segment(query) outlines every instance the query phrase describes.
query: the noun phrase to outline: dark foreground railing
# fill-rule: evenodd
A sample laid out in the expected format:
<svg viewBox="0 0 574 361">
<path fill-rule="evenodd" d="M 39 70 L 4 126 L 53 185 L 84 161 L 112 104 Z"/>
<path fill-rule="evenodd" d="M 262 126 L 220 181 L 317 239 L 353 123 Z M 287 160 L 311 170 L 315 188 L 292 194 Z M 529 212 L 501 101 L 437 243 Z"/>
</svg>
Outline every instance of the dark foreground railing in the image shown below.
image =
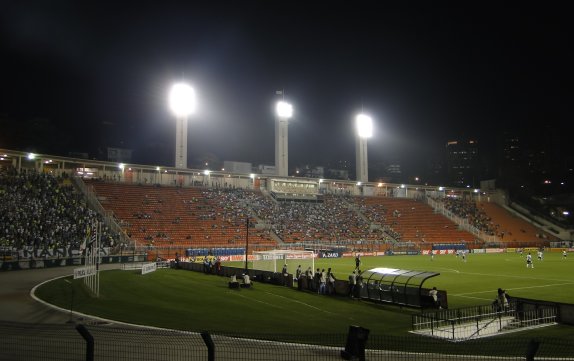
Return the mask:
<svg viewBox="0 0 574 361">
<path fill-rule="evenodd" d="M 574 360 L 574 343 L 554 338 L 531 339 L 523 337 L 496 337 L 456 343 L 411 335 L 398 337 L 374 335 L 351 326 L 349 334 L 306 334 L 304 329 L 294 330 L 288 334 L 234 334 L 211 332 L 200 333 L 129 327 L 105 324 L 61 324 L 55 325 L 0 322 L 0 360 L 202 360 L 340 360 L 344 359 L 371 360 L 502 360 Z M 281 324 L 276 327 L 281 332 Z"/>
</svg>

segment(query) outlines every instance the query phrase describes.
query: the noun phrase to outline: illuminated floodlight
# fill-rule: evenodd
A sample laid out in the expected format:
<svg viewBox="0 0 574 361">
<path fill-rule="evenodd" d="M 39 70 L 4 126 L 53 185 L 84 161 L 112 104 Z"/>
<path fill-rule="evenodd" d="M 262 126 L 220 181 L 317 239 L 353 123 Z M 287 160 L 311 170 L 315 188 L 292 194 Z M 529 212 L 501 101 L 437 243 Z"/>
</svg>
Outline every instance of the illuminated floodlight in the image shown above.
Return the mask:
<svg viewBox="0 0 574 361">
<path fill-rule="evenodd" d="M 382 187 L 383 185 L 383 183 L 378 183 L 378 187 Z"/>
<path fill-rule="evenodd" d="M 195 112 L 196 108 L 196 104 L 195 93 L 194 89 L 186 83 L 175 83 L 171 88 L 169 94 L 169 106 L 171 110 L 176 116 L 180 117 L 184 117 L 189 115 Z"/>
<path fill-rule="evenodd" d="M 324 179 L 319 179 L 319 183 L 320 183 L 324 182 Z"/>
<path fill-rule="evenodd" d="M 403 184 L 402 183 L 400 187 L 403 189 L 405 188 L 405 185 Z"/>
<path fill-rule="evenodd" d="M 479 193 L 480 190 L 478 189 L 474 189 L 474 193 Z"/>
<path fill-rule="evenodd" d="M 118 167 L 123 171 L 125 167 L 126 166 L 122 163 L 120 163 Z"/>
<path fill-rule="evenodd" d="M 564 211 L 561 213 L 565 216 L 569 216 L 570 212 L 569 214 L 569 211 Z"/>
<path fill-rule="evenodd" d="M 360 114 L 356 116 L 356 120 L 357 132 L 358 136 L 362 138 L 368 138 L 372 137 L 373 128 L 372 121 L 371 117 L 368 116 L 364 114 Z"/>
<path fill-rule="evenodd" d="M 357 182 L 357 186 L 361 186 L 361 182 Z"/>
<path fill-rule="evenodd" d="M 279 101 L 276 105 L 276 113 L 279 118 L 288 119 L 292 117 L 293 113 L 293 109 L 292 105 L 288 103 L 283 101 Z"/>
<path fill-rule="evenodd" d="M 160 171 L 160 167 L 158 167 L 160 166 L 156 167 L 156 171 L 160 172 L 158 171 Z"/>
<path fill-rule="evenodd" d="M 204 172 L 204 176 L 205 174 L 206 176 L 210 174 L 210 171 L 209 170 L 205 170 Z"/>
<path fill-rule="evenodd" d="M 28 159 L 30 160 L 34 160 L 36 157 L 37 156 L 33 153 L 29 153 L 27 156 Z"/>
<path fill-rule="evenodd" d="M 250 174 L 250 178 L 253 179 L 255 179 L 255 174 Z"/>
<path fill-rule="evenodd" d="M 441 186 L 441 187 L 438 188 L 439 191 L 441 191 L 445 190 L 445 188 Z"/>
</svg>

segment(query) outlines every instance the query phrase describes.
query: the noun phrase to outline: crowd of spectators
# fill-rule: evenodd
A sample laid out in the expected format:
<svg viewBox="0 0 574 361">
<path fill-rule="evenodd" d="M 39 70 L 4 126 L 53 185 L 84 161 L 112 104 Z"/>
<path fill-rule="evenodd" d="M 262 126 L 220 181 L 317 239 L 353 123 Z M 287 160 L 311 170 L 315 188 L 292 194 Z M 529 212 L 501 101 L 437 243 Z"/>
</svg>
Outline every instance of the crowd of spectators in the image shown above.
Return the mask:
<svg viewBox="0 0 574 361">
<path fill-rule="evenodd" d="M 437 200 L 443 202 L 445 208 L 457 216 L 468 220 L 470 224 L 479 230 L 489 235 L 496 235 L 496 226 L 485 212 L 478 208 L 474 201 L 469 201 L 459 198 L 447 197 L 438 199 Z"/>
<path fill-rule="evenodd" d="M 361 216 L 351 205 L 347 196 L 325 196 L 322 202 L 288 202 L 273 204 L 262 202 L 252 208 L 260 215 L 271 224 L 272 231 L 285 241 L 294 242 L 309 240 L 329 240 L 333 241 L 371 239 L 381 239 L 381 232 L 376 229 L 371 229 L 369 221 Z"/>
<path fill-rule="evenodd" d="M 11 168 L 0 171 L 0 246 L 6 248 L 14 250 L 27 249 L 46 250 L 61 249 L 80 249 L 86 235 L 88 226 L 95 220 L 101 220 L 99 214 L 87 207 L 83 195 L 74 190 L 65 176 L 57 178 L 48 174 L 31 171 L 18 172 Z M 101 237 L 102 247 L 111 247 L 117 244 L 118 240 L 107 227 L 102 226 Z"/>
</svg>

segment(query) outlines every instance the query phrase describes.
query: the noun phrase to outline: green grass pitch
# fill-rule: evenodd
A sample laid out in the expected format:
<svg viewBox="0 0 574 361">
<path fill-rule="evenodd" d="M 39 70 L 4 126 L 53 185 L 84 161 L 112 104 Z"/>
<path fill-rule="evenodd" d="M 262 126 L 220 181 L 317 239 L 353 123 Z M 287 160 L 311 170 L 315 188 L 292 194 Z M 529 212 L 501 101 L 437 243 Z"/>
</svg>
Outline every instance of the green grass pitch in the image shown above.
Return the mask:
<svg viewBox="0 0 574 361">
<path fill-rule="evenodd" d="M 346 333 L 349 325 L 358 325 L 370 329 L 372 335 L 406 335 L 411 326 L 411 315 L 419 310 L 355 300 L 344 297 L 330 297 L 267 284 L 255 283 L 254 289 L 228 290 L 226 278 L 183 270 L 161 269 L 143 276 L 136 271 L 122 271 L 118 270 L 101 272 L 100 299 L 89 297 L 80 280 L 73 281 L 74 293 L 73 310 L 130 323 L 183 330 L 221 332 L 240 334 L 291 334 Z M 450 308 L 487 304 L 495 298 L 497 288 L 506 289 L 509 295 L 514 296 L 574 303 L 574 256 L 563 260 L 561 254 L 547 252 L 542 262 L 534 261 L 535 269 L 527 269 L 524 257 L 513 253 L 491 254 L 469 254 L 466 263 L 453 255 L 425 256 L 400 256 L 362 257 L 362 270 L 378 267 L 386 267 L 441 272 L 440 276 L 430 279 L 424 286 L 447 290 Z M 70 284 L 60 279 L 38 287 L 37 294 L 40 298 L 65 308 L 70 308 L 72 292 Z M 346 279 L 354 267 L 354 258 L 316 259 L 315 267 L 326 268 L 331 267 L 338 278 Z M 574 338 L 571 326 L 558 326 L 519 333 L 523 335 Z"/>
</svg>

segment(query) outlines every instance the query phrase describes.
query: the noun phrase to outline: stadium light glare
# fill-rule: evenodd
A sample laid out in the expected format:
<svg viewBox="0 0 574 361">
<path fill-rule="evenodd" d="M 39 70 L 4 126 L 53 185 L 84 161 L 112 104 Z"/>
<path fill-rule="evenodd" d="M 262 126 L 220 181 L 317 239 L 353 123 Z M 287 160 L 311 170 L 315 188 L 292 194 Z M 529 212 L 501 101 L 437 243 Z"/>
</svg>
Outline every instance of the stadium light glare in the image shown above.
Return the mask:
<svg viewBox="0 0 574 361">
<path fill-rule="evenodd" d="M 293 113 L 293 109 L 292 105 L 288 103 L 283 101 L 279 101 L 276 105 L 276 113 L 278 117 L 284 119 L 288 119 L 292 117 Z"/>
<path fill-rule="evenodd" d="M 170 109 L 176 116 L 181 117 L 185 117 L 195 112 L 196 108 L 196 103 L 195 92 L 192 87 L 185 83 L 177 83 L 171 86 L 168 100 Z"/>
<path fill-rule="evenodd" d="M 160 167 L 158 167 L 160 166 L 156 167 L 156 171 L 160 171 Z"/>
<path fill-rule="evenodd" d="M 126 166 L 122 163 L 120 163 L 118 167 L 123 171 L 125 167 Z"/>
<path fill-rule="evenodd" d="M 364 138 L 368 138 L 372 137 L 373 130 L 372 119 L 371 117 L 364 114 L 358 114 L 355 119 L 356 119 L 357 133 L 359 137 Z"/>
<path fill-rule="evenodd" d="M 37 156 L 33 153 L 29 153 L 27 156 L 27 159 L 32 160 L 34 160 L 36 157 Z"/>
<path fill-rule="evenodd" d="M 361 186 L 361 182 L 357 182 L 357 186 Z"/>
<path fill-rule="evenodd" d="M 445 189 L 445 188 L 441 186 L 441 187 L 438 188 L 439 191 L 444 191 Z"/>
<path fill-rule="evenodd" d="M 205 170 L 204 172 L 204 176 L 205 174 L 206 176 L 210 174 L 210 171 L 209 170 Z"/>
<path fill-rule="evenodd" d="M 250 178 L 253 179 L 255 179 L 255 174 L 250 174 Z"/>
</svg>

